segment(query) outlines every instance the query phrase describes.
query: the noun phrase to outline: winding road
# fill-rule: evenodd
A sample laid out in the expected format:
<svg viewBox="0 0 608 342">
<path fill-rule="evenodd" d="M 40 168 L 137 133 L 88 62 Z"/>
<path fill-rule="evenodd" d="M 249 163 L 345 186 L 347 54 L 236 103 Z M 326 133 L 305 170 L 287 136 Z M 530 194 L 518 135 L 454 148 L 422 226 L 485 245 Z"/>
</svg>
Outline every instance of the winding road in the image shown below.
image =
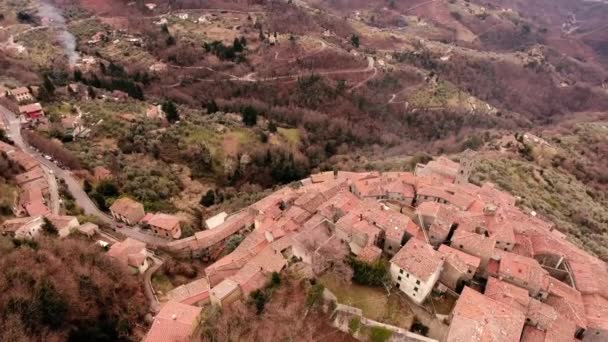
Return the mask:
<svg viewBox="0 0 608 342">
<path fill-rule="evenodd" d="M 118 223 L 112 217 L 101 211 L 89 197 L 83 189 L 80 183 L 70 170 L 65 170 L 45 158 L 25 143 L 21 133 L 21 123 L 19 119 L 13 112 L 0 105 L 0 116 L 4 121 L 10 137 L 21 150 L 39 162 L 47 174 L 47 177 L 52 180 L 49 183 L 51 195 L 51 210 L 59 212 L 59 196 L 55 177 L 63 180 L 78 205 L 84 210 L 85 214 L 95 216 L 102 222 L 109 226 L 112 230 L 155 247 L 166 245 L 168 241 L 164 239 L 148 234 L 143 231 L 139 227 L 127 228 L 122 228 L 118 227 Z"/>
</svg>

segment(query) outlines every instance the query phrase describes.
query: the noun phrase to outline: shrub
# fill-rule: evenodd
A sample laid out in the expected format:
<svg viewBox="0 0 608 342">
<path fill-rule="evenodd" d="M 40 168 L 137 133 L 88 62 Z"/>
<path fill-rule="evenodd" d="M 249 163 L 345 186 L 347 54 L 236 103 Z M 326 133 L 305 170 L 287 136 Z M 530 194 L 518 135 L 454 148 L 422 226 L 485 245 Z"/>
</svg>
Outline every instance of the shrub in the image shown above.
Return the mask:
<svg viewBox="0 0 608 342">
<path fill-rule="evenodd" d="M 169 100 L 169 101 L 164 102 L 161 107 L 166 116 L 166 118 L 170 123 L 174 123 L 180 119 L 180 115 L 177 109 L 177 108 L 173 102 Z"/>
<path fill-rule="evenodd" d="M 257 123 L 257 117 L 258 113 L 256 109 L 254 107 L 250 106 L 246 106 L 241 112 L 242 119 L 245 125 L 248 126 L 255 126 Z"/>
<path fill-rule="evenodd" d="M 213 189 L 209 189 L 206 193 L 206 194 L 201 197 L 200 204 L 204 206 L 205 207 L 209 207 L 215 204 L 215 192 Z"/>
<path fill-rule="evenodd" d="M 58 230 L 57 228 L 48 218 L 44 217 L 43 221 L 44 221 L 42 228 L 45 233 L 49 235 L 56 235 L 58 234 Z"/>
<path fill-rule="evenodd" d="M 349 333 L 352 335 L 356 334 L 357 332 L 360 328 L 360 325 L 361 321 L 359 316 L 352 318 L 349 322 Z"/>
<path fill-rule="evenodd" d="M 258 315 L 262 313 L 264 309 L 266 303 L 268 299 L 265 293 L 259 289 L 256 290 L 250 293 L 250 297 L 254 304 L 256 308 L 256 312 Z"/>
<path fill-rule="evenodd" d="M 457 12 L 453 11 L 449 13 L 451 14 L 450 15 L 456 20 L 460 21 L 462 18 L 461 14 Z"/>
<path fill-rule="evenodd" d="M 392 335 L 392 331 L 389 330 L 385 328 L 377 326 L 375 326 L 370 329 L 369 333 L 370 341 L 375 342 L 385 342 L 389 340 Z"/>
<path fill-rule="evenodd" d="M 351 45 L 356 48 L 358 48 L 360 45 L 360 37 L 357 35 L 355 35 L 353 34 L 350 39 Z"/>
<path fill-rule="evenodd" d="M 387 263 L 382 260 L 372 263 L 363 262 L 351 257 L 348 261 L 353 270 L 353 281 L 358 284 L 370 286 L 382 286 L 388 282 L 389 276 L 388 267 Z"/>
<path fill-rule="evenodd" d="M 239 234 L 235 234 L 229 237 L 226 243 L 226 252 L 229 253 L 235 250 L 240 244 L 243 240 L 245 238 L 241 235 Z"/>
<path fill-rule="evenodd" d="M 321 301 L 324 289 L 324 285 L 316 283 L 312 286 L 307 293 L 306 304 L 307 307 L 311 308 L 320 303 Z"/>
<path fill-rule="evenodd" d="M 280 285 L 281 281 L 280 274 L 277 272 L 273 272 L 271 276 L 270 287 L 276 287 Z"/>
</svg>

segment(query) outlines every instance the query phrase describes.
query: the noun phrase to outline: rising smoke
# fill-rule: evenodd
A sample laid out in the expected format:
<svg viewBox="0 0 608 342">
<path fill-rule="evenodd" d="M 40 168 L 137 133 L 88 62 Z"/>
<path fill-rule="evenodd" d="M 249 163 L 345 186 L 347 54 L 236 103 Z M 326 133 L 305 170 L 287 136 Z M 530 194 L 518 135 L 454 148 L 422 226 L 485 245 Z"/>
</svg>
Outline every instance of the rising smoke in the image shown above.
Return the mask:
<svg viewBox="0 0 608 342">
<path fill-rule="evenodd" d="M 67 29 L 66 21 L 60 11 L 50 3 L 44 0 L 40 2 L 39 11 L 39 16 L 46 19 L 48 21 L 48 25 L 56 29 L 58 33 L 58 38 L 68 58 L 69 64 L 71 67 L 78 61 L 79 55 L 76 49 L 76 38 Z"/>
</svg>

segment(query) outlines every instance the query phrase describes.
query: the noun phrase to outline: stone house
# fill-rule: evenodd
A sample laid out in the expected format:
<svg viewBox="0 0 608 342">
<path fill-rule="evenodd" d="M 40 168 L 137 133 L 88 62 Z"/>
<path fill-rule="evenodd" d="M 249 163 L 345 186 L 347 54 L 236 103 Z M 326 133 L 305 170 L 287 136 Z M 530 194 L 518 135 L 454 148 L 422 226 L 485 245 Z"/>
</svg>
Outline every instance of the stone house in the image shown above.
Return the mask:
<svg viewBox="0 0 608 342">
<path fill-rule="evenodd" d="M 397 288 L 418 304 L 422 304 L 434 287 L 439 278 L 444 265 L 445 258 L 441 253 L 436 251 L 429 245 L 424 242 L 417 239 L 410 239 L 405 245 L 390 261 L 390 272 L 393 282 Z"/>
<path fill-rule="evenodd" d="M 144 208 L 142 204 L 131 199 L 127 197 L 123 197 L 116 200 L 109 209 L 112 215 L 116 220 L 121 221 L 129 225 L 134 225 L 138 223 L 145 215 Z"/>
<path fill-rule="evenodd" d="M 454 291 L 459 292 L 464 285 L 471 281 L 473 277 L 476 273 L 480 263 L 480 259 L 479 258 L 450 247 L 446 245 L 441 245 L 438 250 L 441 253 L 445 256 L 445 264 L 439 280 L 442 284 Z"/>
</svg>

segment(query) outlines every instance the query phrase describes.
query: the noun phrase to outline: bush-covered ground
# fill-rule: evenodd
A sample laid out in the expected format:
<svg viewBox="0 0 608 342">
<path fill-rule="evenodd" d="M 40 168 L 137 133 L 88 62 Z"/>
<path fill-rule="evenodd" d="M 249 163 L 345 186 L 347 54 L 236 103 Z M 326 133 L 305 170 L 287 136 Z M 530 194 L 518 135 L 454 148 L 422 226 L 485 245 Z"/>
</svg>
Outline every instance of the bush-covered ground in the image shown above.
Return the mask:
<svg viewBox="0 0 608 342">
<path fill-rule="evenodd" d="M 557 228 L 572 238 L 574 242 L 605 260 L 608 260 L 608 202 L 604 196 L 578 180 L 572 175 L 561 169 L 552 166 L 542 167 L 533 162 L 512 156 L 504 157 L 483 159 L 478 164 L 471 180 L 474 182 L 491 181 L 495 183 L 501 188 L 521 198 L 518 205 L 528 212 L 533 210 L 546 217 L 556 224 Z"/>
<path fill-rule="evenodd" d="M 143 320 L 147 305 L 139 280 L 128 272 L 126 268 L 105 256 L 100 246 L 87 241 L 81 241 L 76 239 L 58 240 L 43 237 L 37 242 L 15 247 L 9 239 L 1 236 L 0 247 L 0 337 L 1 341 L 134 341 L 140 339 L 134 335 L 136 326 Z"/>
</svg>

